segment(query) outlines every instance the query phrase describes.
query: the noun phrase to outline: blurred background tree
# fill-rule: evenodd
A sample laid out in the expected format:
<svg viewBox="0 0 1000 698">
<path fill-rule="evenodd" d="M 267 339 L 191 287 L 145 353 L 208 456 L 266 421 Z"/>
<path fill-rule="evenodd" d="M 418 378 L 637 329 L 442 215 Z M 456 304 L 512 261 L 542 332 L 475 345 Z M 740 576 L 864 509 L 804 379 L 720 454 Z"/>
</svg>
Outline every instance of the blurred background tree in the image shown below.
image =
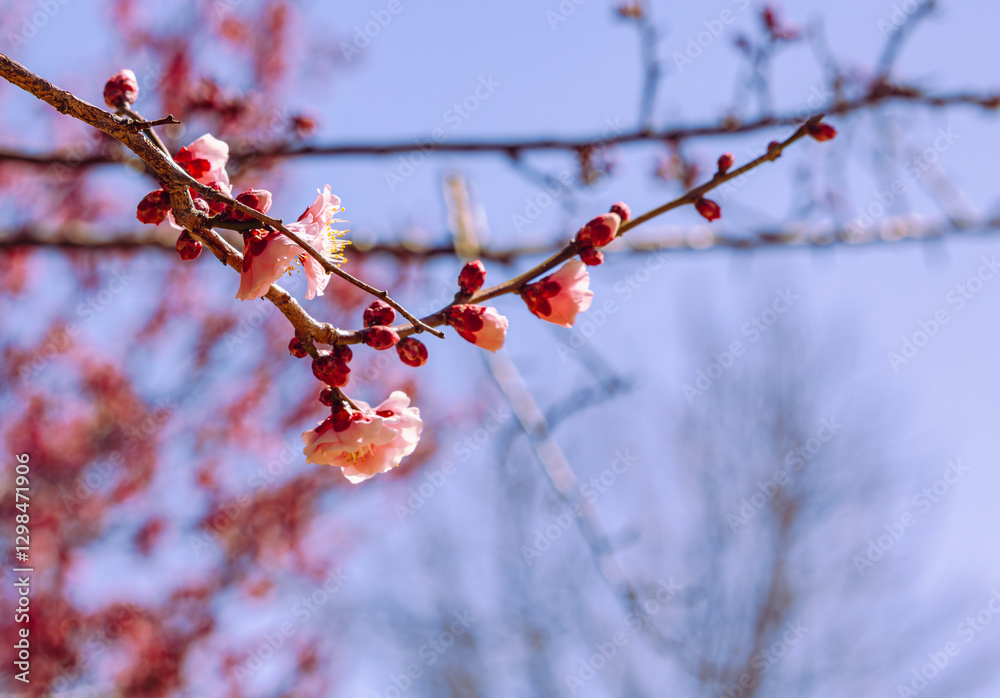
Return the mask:
<svg viewBox="0 0 1000 698">
<path fill-rule="evenodd" d="M 177 260 L 172 229 L 135 222 L 133 208 L 156 181 L 119 143 L 0 83 L 0 408 L 4 449 L 0 498 L 13 526 L 15 453 L 31 456 L 32 684 L 15 682 L 11 643 L 4 641 L 2 690 L 14 695 L 137 696 L 833 696 L 848 695 L 995 696 L 1000 559 L 996 552 L 996 372 L 995 203 L 997 8 L 988 3 L 795 1 L 781 7 L 731 0 L 676 7 L 668 3 L 516 2 L 490 8 L 446 1 L 427 8 L 400 1 L 329 5 L 225 0 L 170 4 L 8 1 L 0 25 L 2 52 L 93 104 L 111 73 L 134 69 L 146 119 L 173 114 L 182 124 L 160 129 L 172 153 L 207 131 L 230 143 L 235 187 L 273 190 L 276 216 L 296 215 L 328 181 L 352 219 L 347 268 L 425 315 L 450 301 L 463 260 L 482 258 L 494 282 L 530 267 L 617 199 L 645 212 L 711 176 L 723 151 L 743 164 L 820 112 L 841 132 L 832 143 L 799 142 L 779 159 L 716 190 L 723 218 L 709 225 L 687 206 L 618 240 L 592 274 L 595 303 L 571 331 L 535 323 L 516 300 L 497 301 L 512 322 L 505 349 L 494 357 L 461 342 L 428 340 L 430 363 L 414 371 L 388 352 L 357 351 L 349 391 L 368 402 L 404 387 L 426 422 L 419 449 L 394 471 L 353 487 L 334 469 L 304 463 L 300 434 L 324 417 L 311 372 L 287 355 L 290 325 L 269 303 L 235 301 L 234 276 L 214 263 Z M 316 317 L 355 328 L 368 296 L 334 278 L 325 296 L 303 304 Z M 11 557 L 3 564 L 3 608 L 15 606 Z M 302 300 L 306 284 L 294 276 L 283 285 Z M 5 611 L 1 636 L 12 639 L 16 625 Z"/>
</svg>

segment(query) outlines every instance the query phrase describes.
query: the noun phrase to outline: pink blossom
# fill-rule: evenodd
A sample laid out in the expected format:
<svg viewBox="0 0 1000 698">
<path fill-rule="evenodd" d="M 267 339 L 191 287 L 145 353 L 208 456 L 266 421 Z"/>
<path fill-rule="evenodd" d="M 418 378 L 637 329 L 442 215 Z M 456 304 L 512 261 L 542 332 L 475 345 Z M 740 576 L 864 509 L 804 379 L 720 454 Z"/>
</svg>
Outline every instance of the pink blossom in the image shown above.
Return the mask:
<svg viewBox="0 0 1000 698">
<path fill-rule="evenodd" d="M 495 352 L 503 346 L 508 325 L 508 319 L 497 312 L 495 308 L 468 304 L 451 306 L 445 312 L 445 318 L 448 324 L 455 328 L 461 337 L 474 344 L 490 351 Z"/>
<path fill-rule="evenodd" d="M 243 264 L 239 288 L 236 298 L 242 300 L 251 300 L 265 296 L 271 285 L 287 271 L 301 248 L 280 232 L 269 232 L 262 236 L 247 236 L 243 252 Z"/>
<path fill-rule="evenodd" d="M 296 260 L 302 265 L 308 284 L 306 299 L 312 299 L 323 293 L 329 281 L 329 275 L 325 268 L 304 249 L 279 232 L 274 232 L 261 236 L 249 236 L 244 246 L 244 261 L 240 287 L 237 298 L 243 300 L 251 300 L 265 295 L 272 284 L 290 269 Z M 346 232 L 327 228 L 331 223 L 344 221 L 332 217 L 340 210 L 340 199 L 331 193 L 330 186 L 326 185 L 314 202 L 296 222 L 288 224 L 287 228 L 298 235 L 334 264 L 342 264 L 345 260 L 341 253 L 347 242 L 338 239 Z"/>
<path fill-rule="evenodd" d="M 585 311 L 590 307 L 594 294 L 589 288 L 589 274 L 585 266 L 581 261 L 574 259 L 565 264 L 556 272 L 534 283 L 525 286 L 521 294 L 531 312 L 542 319 L 557 325 L 568 328 L 573 326 L 577 313 Z"/>
<path fill-rule="evenodd" d="M 345 260 L 341 253 L 347 243 L 338 238 L 346 232 L 328 228 L 331 223 L 345 221 L 332 217 L 341 209 L 339 197 L 332 194 L 330 186 L 326 184 L 323 190 L 318 190 L 318 195 L 313 204 L 309 206 L 296 222 L 287 225 L 288 229 L 298 234 L 326 258 L 337 265 L 342 264 Z M 299 259 L 306 274 L 308 285 L 306 298 L 311 299 L 322 295 L 329 280 L 329 274 L 317 260 L 300 248 Z"/>
<path fill-rule="evenodd" d="M 355 484 L 398 466 L 401 460 L 415 450 L 423 427 L 418 408 L 410 407 L 410 399 L 403 391 L 394 391 L 389 398 L 373 409 L 366 403 L 354 400 L 360 411 L 352 411 L 348 419 L 335 422 L 333 417 L 328 417 L 315 429 L 303 433 L 304 453 L 308 463 L 341 467 L 346 478 Z"/>
<path fill-rule="evenodd" d="M 231 185 L 225 168 L 229 155 L 229 145 L 209 134 L 205 134 L 189 145 L 178 152 L 174 158 L 178 165 L 200 183 L 210 186 L 214 184 L 221 185 L 215 187 L 227 195 L 231 195 Z"/>
</svg>

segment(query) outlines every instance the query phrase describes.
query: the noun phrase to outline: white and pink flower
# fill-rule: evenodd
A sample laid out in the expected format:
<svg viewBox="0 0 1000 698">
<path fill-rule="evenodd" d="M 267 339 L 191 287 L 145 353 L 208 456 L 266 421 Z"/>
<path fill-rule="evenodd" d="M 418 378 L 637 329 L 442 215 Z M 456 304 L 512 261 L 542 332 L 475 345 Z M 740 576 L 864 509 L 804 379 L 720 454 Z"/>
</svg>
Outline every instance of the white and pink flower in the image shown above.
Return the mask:
<svg viewBox="0 0 1000 698">
<path fill-rule="evenodd" d="M 231 185 L 225 168 L 229 158 L 229 147 L 227 143 L 216 138 L 210 134 L 205 134 L 186 147 L 182 148 L 174 157 L 175 162 L 198 182 L 209 186 L 213 186 L 227 195 L 231 195 Z"/>
<path fill-rule="evenodd" d="M 330 275 L 319 262 L 306 251 L 281 233 L 275 232 L 259 236 L 248 236 L 244 246 L 244 261 L 240 287 L 236 298 L 243 300 L 252 300 L 265 295 L 272 283 L 289 271 L 295 261 L 299 262 L 303 268 L 308 284 L 306 298 L 311 299 L 323 294 Z M 340 209 L 340 199 L 331 193 L 331 187 L 327 184 L 314 201 L 296 222 L 288 224 L 287 228 L 297 234 L 334 264 L 342 264 L 345 260 L 341 252 L 348 243 L 339 239 L 346 231 L 329 229 L 331 223 L 346 222 L 333 217 Z"/>
<path fill-rule="evenodd" d="M 585 265 L 580 261 L 575 259 L 566 263 L 556 272 L 524 287 L 520 294 L 531 312 L 542 319 L 563 327 L 572 327 L 579 312 L 585 311 L 590 307 L 594 294 L 589 288 L 589 275 Z"/>
<path fill-rule="evenodd" d="M 398 466 L 402 459 L 414 451 L 419 441 L 422 425 L 418 408 L 410 407 L 410 399 L 403 391 L 394 391 L 387 399 L 373 409 L 365 402 L 354 400 L 360 411 L 352 411 L 339 421 L 330 416 L 314 430 L 303 433 L 304 453 L 309 463 L 339 467 L 350 482 L 356 484 Z"/>
</svg>

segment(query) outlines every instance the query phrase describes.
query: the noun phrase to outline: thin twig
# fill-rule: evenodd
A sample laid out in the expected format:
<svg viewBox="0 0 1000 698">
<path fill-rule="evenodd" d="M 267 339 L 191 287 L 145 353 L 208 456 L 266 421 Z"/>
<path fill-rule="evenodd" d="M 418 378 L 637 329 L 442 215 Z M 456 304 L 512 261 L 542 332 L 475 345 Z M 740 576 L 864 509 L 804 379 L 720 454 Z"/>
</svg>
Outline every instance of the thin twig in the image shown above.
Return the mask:
<svg viewBox="0 0 1000 698">
<path fill-rule="evenodd" d="M 811 227 L 769 228 L 738 234 L 709 231 L 707 226 L 680 230 L 668 238 L 637 241 L 626 239 L 614 248 L 613 253 L 687 252 L 698 253 L 719 249 L 748 250 L 795 247 L 807 247 L 819 250 L 846 245 L 857 247 L 905 242 L 930 242 L 957 236 L 1000 233 L 1000 218 L 938 221 L 922 223 L 901 216 L 887 218 L 863 231 L 817 225 Z M 157 234 L 123 232 L 104 238 L 89 230 L 74 231 L 72 236 L 57 237 L 46 231 L 21 228 L 6 233 L 0 232 L 0 250 L 30 247 L 46 247 L 95 252 L 127 252 L 147 249 L 174 252 L 174 241 Z M 352 256 L 388 255 L 403 260 L 415 260 L 442 257 L 455 257 L 457 252 L 453 243 L 429 246 L 406 241 L 399 243 L 379 243 L 368 247 L 354 246 Z M 522 258 L 553 254 L 563 247 L 558 244 L 502 248 L 481 248 L 478 252 L 478 259 L 509 265 Z M 605 249 L 606 255 L 613 250 Z"/>
<path fill-rule="evenodd" d="M 279 219 L 270 218 L 226 195 L 196 181 L 175 163 L 163 144 L 151 129 L 141 131 L 147 136 L 140 136 L 113 115 L 78 98 L 70 92 L 60 89 L 0 52 L 0 74 L 10 82 L 53 106 L 60 112 L 74 117 L 106 133 L 124 144 L 152 168 L 171 192 L 171 200 L 175 205 L 174 211 L 175 219 L 201 238 L 206 218 L 195 212 L 187 189 L 194 189 L 210 200 L 220 201 L 279 230 L 317 260 L 323 268 L 388 303 L 410 321 L 416 332 L 427 331 L 443 339 L 444 334 L 426 325 L 389 297 L 387 292 L 379 290 L 341 270 L 300 237 L 285 227 Z M 119 112 L 135 121 L 143 121 L 142 117 L 126 106 Z M 225 264 L 229 258 L 220 257 Z M 339 329 L 333 337 L 340 337 Z"/>
<path fill-rule="evenodd" d="M 723 137 L 800 124 L 807 115 L 790 113 L 780 116 L 766 116 L 750 121 L 741 121 L 731 116 L 722 121 L 698 125 L 674 126 L 655 131 L 639 128 L 609 137 L 595 136 L 577 139 L 540 138 L 507 140 L 459 141 L 444 141 L 435 145 L 433 153 L 495 153 L 508 157 L 517 156 L 530 151 L 559 151 L 578 152 L 598 142 L 607 147 L 644 142 L 659 143 L 709 137 Z M 932 108 L 970 106 L 991 110 L 1000 108 L 1000 93 L 957 93 L 932 95 L 915 86 L 896 86 L 895 89 L 871 92 L 852 100 L 836 100 L 817 111 L 828 115 L 841 116 L 894 101 L 903 101 Z M 414 152 L 427 148 L 421 138 L 396 142 L 310 145 L 279 143 L 257 149 L 231 150 L 231 160 L 245 162 L 260 158 L 384 156 Z M 7 149 L 0 149 L 0 159 L 36 166 L 64 164 L 77 168 L 122 162 L 114 153 L 104 153 L 82 158 L 66 153 L 33 154 Z"/>
</svg>

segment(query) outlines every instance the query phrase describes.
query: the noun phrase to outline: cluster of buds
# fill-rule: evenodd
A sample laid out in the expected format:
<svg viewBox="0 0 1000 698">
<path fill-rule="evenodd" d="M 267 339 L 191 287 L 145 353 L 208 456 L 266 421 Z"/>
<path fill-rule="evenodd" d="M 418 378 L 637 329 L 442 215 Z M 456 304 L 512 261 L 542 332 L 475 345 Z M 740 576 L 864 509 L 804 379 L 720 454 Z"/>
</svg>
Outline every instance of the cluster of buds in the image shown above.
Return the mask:
<svg viewBox="0 0 1000 698">
<path fill-rule="evenodd" d="M 612 206 L 609 213 L 595 217 L 581 228 L 576 234 L 574 239 L 581 261 L 588 266 L 596 266 L 603 263 L 603 255 L 598 249 L 611 243 L 617 236 L 619 227 L 631 217 L 630 207 L 623 202 L 618 202 Z"/>
<path fill-rule="evenodd" d="M 346 261 L 340 253 L 346 242 L 337 240 L 345 231 L 330 228 L 331 224 L 347 222 L 333 216 L 343 208 L 327 184 L 301 216 L 279 230 L 232 206 L 232 190 L 226 169 L 230 147 L 208 133 L 177 152 L 173 161 L 202 187 L 189 189 L 195 210 L 213 218 L 206 223 L 240 230 L 244 237 L 243 261 L 238 299 L 249 300 L 265 296 L 273 283 L 296 263 L 301 264 L 308 281 L 307 300 L 323 293 L 329 279 L 329 267 Z M 410 406 L 410 398 L 399 390 L 374 408 L 359 400 L 352 401 L 340 390 L 348 384 L 353 351 L 345 344 L 335 344 L 328 350 L 316 350 L 312 337 L 303 335 L 291 338 L 287 349 L 296 358 L 312 357 L 311 371 L 324 385 L 318 400 L 330 409 L 330 415 L 314 429 L 302 434 L 307 462 L 341 467 L 350 482 L 358 482 L 395 467 L 417 447 L 422 427 L 418 409 Z M 509 323 L 495 308 L 468 302 L 476 298 L 516 291 L 534 316 L 562 327 L 572 328 L 579 313 L 588 310 L 594 297 L 587 267 L 603 264 L 602 248 L 614 241 L 633 217 L 627 203 L 617 202 L 604 214 L 594 217 L 577 231 L 571 248 L 580 259 L 571 258 L 557 270 L 531 283 L 507 284 L 480 295 L 486 280 L 486 268 L 479 259 L 466 263 L 458 276 L 456 300 L 436 317 L 469 342 L 494 353 L 503 346 Z M 364 327 L 355 336 L 363 343 L 381 352 L 394 347 L 402 363 L 417 368 L 428 362 L 428 348 L 414 336 L 399 337 L 417 328 L 393 329 L 397 311 L 385 300 L 374 300 L 363 312 Z M 202 242 L 175 222 L 169 193 L 163 187 L 147 194 L 138 204 L 136 215 L 141 222 L 151 224 L 168 223 L 181 232 L 175 245 L 182 260 L 196 259 L 202 250 Z M 105 87 L 105 101 L 118 110 L 126 109 L 139 95 L 134 73 L 125 69 L 111 78 Z M 238 203 L 265 216 L 273 205 L 271 192 L 253 188 L 234 197 Z M 684 200 L 693 204 L 700 215 L 710 221 L 721 218 L 721 207 L 712 200 L 689 194 Z M 709 189 L 732 176 L 733 154 L 725 153 L 718 158 L 716 180 L 700 190 Z M 771 9 L 764 9 L 764 22 L 774 38 L 792 38 Z M 832 139 L 838 132 L 828 124 L 808 122 L 807 133 L 818 142 Z M 623 18 L 644 19 L 642 2 L 626 2 L 617 8 Z M 692 166 L 683 168 L 685 187 L 689 188 L 697 170 Z M 767 146 L 772 159 L 780 155 L 782 145 L 774 141 Z M 305 132 L 314 125 L 305 119 L 295 127 Z M 547 271 L 556 265 L 546 263 L 541 269 Z M 205 191 L 207 186 L 223 196 Z"/>
<path fill-rule="evenodd" d="M 395 310 L 386 303 L 380 300 L 376 300 L 365 309 L 363 317 L 365 329 L 361 331 L 362 342 L 379 351 L 390 349 L 399 342 L 399 336 L 390 326 L 395 319 Z"/>
</svg>

